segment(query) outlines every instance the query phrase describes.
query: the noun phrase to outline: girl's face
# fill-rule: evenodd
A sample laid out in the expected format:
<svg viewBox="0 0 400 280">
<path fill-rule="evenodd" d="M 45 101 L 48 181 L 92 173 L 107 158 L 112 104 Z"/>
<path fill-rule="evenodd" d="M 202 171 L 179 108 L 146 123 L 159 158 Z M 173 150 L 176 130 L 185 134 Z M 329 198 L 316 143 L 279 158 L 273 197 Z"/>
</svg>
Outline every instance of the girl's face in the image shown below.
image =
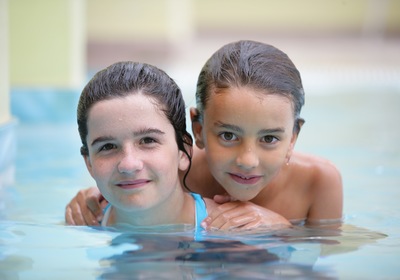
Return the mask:
<svg viewBox="0 0 400 280">
<path fill-rule="evenodd" d="M 89 155 L 84 158 L 89 171 L 103 195 L 112 205 L 125 211 L 142 210 L 156 206 L 166 201 L 176 189 L 181 187 L 178 175 L 178 170 L 186 170 L 190 161 L 182 151 L 178 150 L 173 127 L 162 111 L 155 105 L 155 101 L 140 93 L 136 93 L 124 97 L 101 101 L 97 103 L 90 109 L 87 123 L 88 129 L 87 139 Z"/>
<path fill-rule="evenodd" d="M 297 136 L 293 133 L 294 119 L 292 104 L 289 99 L 281 95 L 258 91 L 248 87 L 223 89 L 211 95 L 204 112 L 203 124 L 196 122 L 192 123 L 196 141 L 196 145 L 200 148 L 205 148 L 208 164 L 211 172 L 216 179 L 232 197 L 242 201 L 251 200 L 277 175 L 282 166 L 286 164 L 290 158 Z"/>
</svg>

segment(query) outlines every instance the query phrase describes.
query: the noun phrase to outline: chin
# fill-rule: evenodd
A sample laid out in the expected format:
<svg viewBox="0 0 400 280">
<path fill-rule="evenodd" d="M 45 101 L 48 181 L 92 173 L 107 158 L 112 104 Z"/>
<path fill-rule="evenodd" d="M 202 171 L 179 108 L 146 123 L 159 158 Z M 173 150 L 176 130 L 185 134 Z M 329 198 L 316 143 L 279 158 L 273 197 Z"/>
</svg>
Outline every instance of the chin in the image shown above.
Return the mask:
<svg viewBox="0 0 400 280">
<path fill-rule="evenodd" d="M 251 193 L 247 190 L 244 190 L 236 192 L 236 195 L 233 191 L 231 195 L 231 193 L 228 193 L 235 199 L 243 202 L 252 200 L 254 198 L 259 194 L 257 193 Z M 248 192 L 250 193 L 247 193 Z"/>
</svg>

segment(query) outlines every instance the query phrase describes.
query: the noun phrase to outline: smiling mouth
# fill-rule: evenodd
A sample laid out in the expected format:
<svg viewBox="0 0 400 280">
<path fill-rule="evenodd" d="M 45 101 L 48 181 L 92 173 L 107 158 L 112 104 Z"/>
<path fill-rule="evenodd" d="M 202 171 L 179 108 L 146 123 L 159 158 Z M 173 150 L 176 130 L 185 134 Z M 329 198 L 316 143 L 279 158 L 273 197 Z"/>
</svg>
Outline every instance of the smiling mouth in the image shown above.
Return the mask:
<svg viewBox="0 0 400 280">
<path fill-rule="evenodd" d="M 241 184 L 244 184 L 249 185 L 256 184 L 260 179 L 261 181 L 262 176 L 254 175 L 247 176 L 240 174 L 229 173 L 229 174 L 233 180 Z"/>
<path fill-rule="evenodd" d="M 124 189 L 134 189 L 142 187 L 148 183 L 150 182 L 150 180 L 144 179 L 138 179 L 136 180 L 132 180 L 122 181 L 117 183 L 116 186 L 121 188 Z"/>
</svg>

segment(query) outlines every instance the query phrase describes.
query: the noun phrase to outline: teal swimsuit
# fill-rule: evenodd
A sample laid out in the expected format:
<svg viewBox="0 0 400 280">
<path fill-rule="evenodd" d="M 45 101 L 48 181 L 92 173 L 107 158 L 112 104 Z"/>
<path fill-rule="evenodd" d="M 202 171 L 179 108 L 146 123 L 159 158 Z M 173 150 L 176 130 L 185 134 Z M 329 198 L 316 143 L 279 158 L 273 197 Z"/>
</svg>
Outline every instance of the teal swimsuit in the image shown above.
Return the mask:
<svg viewBox="0 0 400 280">
<path fill-rule="evenodd" d="M 200 229 L 202 228 L 200 224 L 208 215 L 205 202 L 201 196 L 202 195 L 200 195 L 196 193 L 190 193 L 194 199 L 195 201 L 195 225 L 196 229 Z"/>
<path fill-rule="evenodd" d="M 196 193 L 190 193 L 192 196 L 195 202 L 195 226 L 196 230 L 202 229 L 200 224 L 208 215 L 205 202 L 201 196 L 202 195 L 200 195 Z M 106 226 L 108 221 L 111 210 L 111 205 L 109 202 L 103 211 L 104 216 L 102 221 L 101 222 L 101 226 Z"/>
</svg>

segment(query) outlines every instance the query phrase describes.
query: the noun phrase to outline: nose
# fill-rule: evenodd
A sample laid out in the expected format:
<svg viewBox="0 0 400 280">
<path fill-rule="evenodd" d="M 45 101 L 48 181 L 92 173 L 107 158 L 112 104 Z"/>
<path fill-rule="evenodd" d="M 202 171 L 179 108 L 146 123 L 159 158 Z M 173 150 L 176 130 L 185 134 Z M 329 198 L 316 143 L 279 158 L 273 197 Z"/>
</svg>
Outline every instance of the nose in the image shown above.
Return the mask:
<svg viewBox="0 0 400 280">
<path fill-rule="evenodd" d="M 128 174 L 136 172 L 142 169 L 143 167 L 143 162 L 139 155 L 133 150 L 135 149 L 125 149 L 122 154 L 122 156 L 118 164 L 118 171 L 121 173 L 126 173 Z"/>
<path fill-rule="evenodd" d="M 236 164 L 241 168 L 246 170 L 250 170 L 258 166 L 259 164 L 259 158 L 254 148 L 247 146 L 241 149 L 236 159 Z"/>
</svg>

